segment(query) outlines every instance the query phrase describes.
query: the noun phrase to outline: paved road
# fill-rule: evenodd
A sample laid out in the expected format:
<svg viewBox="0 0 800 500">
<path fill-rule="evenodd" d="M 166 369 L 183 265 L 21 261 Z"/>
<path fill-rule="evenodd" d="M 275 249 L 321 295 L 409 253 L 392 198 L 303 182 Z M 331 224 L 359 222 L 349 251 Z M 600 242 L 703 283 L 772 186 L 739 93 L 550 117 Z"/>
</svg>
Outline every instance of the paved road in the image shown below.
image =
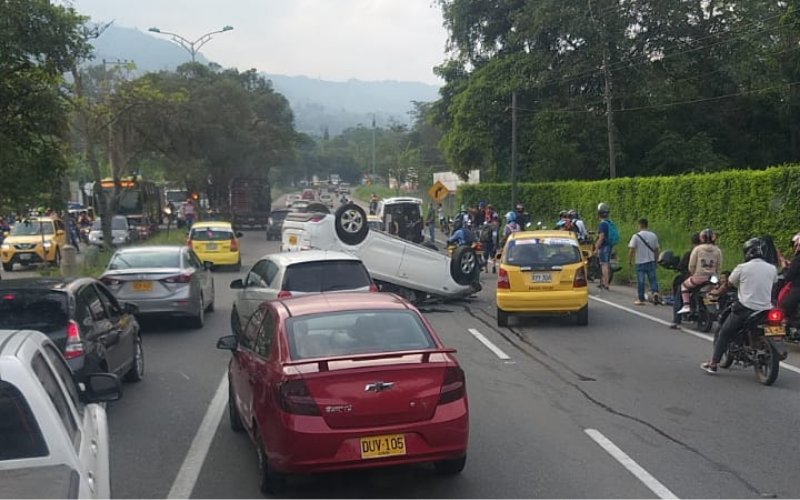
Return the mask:
<svg viewBox="0 0 800 500">
<path fill-rule="evenodd" d="M 632 291 L 621 289 L 601 293 L 592 288 L 590 327 L 578 327 L 564 319 L 526 320 L 501 329 L 495 326 L 494 276 L 486 274 L 483 292 L 469 301 L 427 307 L 425 313 L 447 346 L 456 348 L 467 376 L 471 415 L 470 455 L 464 474 L 454 478 L 438 478 L 430 467 L 420 466 L 295 478 L 287 495 L 300 498 L 419 498 L 655 498 L 659 497 L 706 498 L 800 497 L 800 483 L 796 481 L 797 440 L 791 425 L 800 413 L 800 350 L 792 348 L 788 369 L 783 369 L 775 387 L 759 386 L 750 370 L 724 371 L 714 378 L 699 370 L 699 363 L 709 356 L 711 345 L 706 336 L 668 329 L 669 309 L 652 306 L 634 308 Z M 238 274 L 216 272 L 217 307 L 202 330 L 185 329 L 178 323 L 145 324 L 146 376 L 142 383 L 125 386 L 124 399 L 109 406 L 112 447 L 113 495 L 126 498 L 164 498 L 180 477 L 174 492 L 189 491 L 194 498 L 258 498 L 256 455 L 246 436 L 231 432 L 226 414 L 218 421 L 205 416 L 222 380 L 229 354 L 214 348 L 217 337 L 228 333 L 232 293 L 226 286 Z M 245 268 L 261 254 L 278 251 L 279 243 L 266 241 L 261 231 L 249 231 L 242 241 Z M 484 337 L 497 353 L 475 338 L 476 332 Z M 197 453 L 206 442 L 208 454 Z"/>
</svg>

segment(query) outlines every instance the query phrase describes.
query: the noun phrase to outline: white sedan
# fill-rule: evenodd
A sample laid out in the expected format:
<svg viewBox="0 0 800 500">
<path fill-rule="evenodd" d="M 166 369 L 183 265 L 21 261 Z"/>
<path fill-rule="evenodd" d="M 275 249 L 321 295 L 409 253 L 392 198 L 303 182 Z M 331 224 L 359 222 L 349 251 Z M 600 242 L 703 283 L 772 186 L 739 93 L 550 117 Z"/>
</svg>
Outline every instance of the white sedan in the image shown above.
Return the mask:
<svg viewBox="0 0 800 500">
<path fill-rule="evenodd" d="M 283 227 L 281 250 L 285 252 L 314 249 L 340 251 L 356 256 L 364 263 L 373 279 L 382 291 L 394 292 L 417 304 L 430 298 L 443 299 L 453 299 L 469 296 L 481 289 L 479 261 L 473 249 L 467 246 L 457 247 L 452 257 L 420 244 L 414 243 L 380 231 L 370 231 L 367 215 L 362 208 L 354 204 L 347 204 L 338 208 L 335 214 L 309 213 L 293 213 L 288 215 Z"/>
</svg>

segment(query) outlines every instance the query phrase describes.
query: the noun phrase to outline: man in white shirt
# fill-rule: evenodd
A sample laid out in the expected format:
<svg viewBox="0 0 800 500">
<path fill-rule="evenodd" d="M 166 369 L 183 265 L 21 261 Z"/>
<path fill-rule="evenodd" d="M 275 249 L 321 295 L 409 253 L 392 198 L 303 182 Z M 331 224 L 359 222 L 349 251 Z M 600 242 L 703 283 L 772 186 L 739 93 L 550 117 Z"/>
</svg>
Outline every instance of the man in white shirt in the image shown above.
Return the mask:
<svg viewBox="0 0 800 500">
<path fill-rule="evenodd" d="M 639 231 L 632 236 L 628 246 L 629 248 L 629 265 L 633 268 L 634 258 L 636 267 L 638 299 L 633 303 L 636 305 L 645 305 L 645 277 L 649 281 L 651 289 L 653 304 L 660 304 L 659 288 L 656 273 L 656 265 L 659 255 L 659 242 L 656 234 L 648 230 L 648 221 L 643 218 L 638 221 Z"/>
<path fill-rule="evenodd" d="M 732 336 L 739 332 L 746 320 L 752 313 L 760 311 L 767 311 L 773 308 L 772 299 L 772 288 L 777 279 L 777 272 L 775 266 L 763 260 L 765 255 L 766 245 L 760 238 L 751 238 L 743 246 L 745 263 L 738 265 L 727 280 L 729 284 L 719 288 L 714 294 L 719 295 L 724 293 L 730 285 L 738 286 L 738 301 L 720 328 L 719 336 L 714 346 L 712 359 L 702 364 L 701 368 L 712 374 L 717 373 L 717 366 Z"/>
</svg>

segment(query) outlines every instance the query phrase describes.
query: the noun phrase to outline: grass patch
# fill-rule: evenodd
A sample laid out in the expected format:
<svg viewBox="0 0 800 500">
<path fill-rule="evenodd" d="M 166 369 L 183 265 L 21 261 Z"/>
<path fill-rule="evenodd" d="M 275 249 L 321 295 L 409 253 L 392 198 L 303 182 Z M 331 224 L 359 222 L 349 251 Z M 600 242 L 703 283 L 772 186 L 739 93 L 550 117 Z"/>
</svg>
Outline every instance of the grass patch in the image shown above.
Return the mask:
<svg viewBox="0 0 800 500">
<path fill-rule="evenodd" d="M 362 186 L 354 187 L 353 193 L 353 197 L 365 202 L 369 202 L 372 193 L 376 194 L 380 200 L 381 199 L 402 196 L 425 198 L 419 194 L 421 193 L 413 193 L 411 192 L 405 193 L 401 191 L 398 195 L 398 190 L 382 186 Z"/>
</svg>

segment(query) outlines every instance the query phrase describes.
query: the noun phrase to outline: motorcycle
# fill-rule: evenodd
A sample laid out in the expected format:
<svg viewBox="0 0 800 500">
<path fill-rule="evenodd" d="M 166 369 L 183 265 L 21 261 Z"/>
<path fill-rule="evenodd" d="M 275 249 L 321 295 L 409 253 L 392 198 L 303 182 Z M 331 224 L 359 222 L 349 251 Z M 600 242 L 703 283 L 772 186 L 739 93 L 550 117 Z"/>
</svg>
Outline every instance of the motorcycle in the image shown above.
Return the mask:
<svg viewBox="0 0 800 500">
<path fill-rule="evenodd" d="M 785 318 L 786 330 L 785 341 L 796 344 L 800 343 L 800 310 L 794 312 L 794 314 Z M 779 298 L 782 298 L 781 294 L 786 292 L 783 289 L 786 284 L 783 274 L 782 273 L 778 275 L 778 282 L 773 293 L 773 303 L 780 304 Z"/>
<path fill-rule="evenodd" d="M 471 248 L 473 249 L 478 260 L 479 269 L 485 270 L 486 266 L 486 261 L 484 257 L 483 248 L 481 241 L 476 241 L 470 244 Z M 453 254 L 455 250 L 459 245 L 455 243 L 448 243 L 446 250 L 448 255 L 452 258 Z"/>
<path fill-rule="evenodd" d="M 713 274 L 708 280 L 693 289 L 690 294 L 690 312 L 682 314 L 682 322 L 695 322 L 696 329 L 705 333 L 710 332 L 720 313 L 719 298 L 709 293 L 719 285 L 719 277 Z M 677 269 L 680 259 L 668 250 L 660 255 L 658 263 L 664 268 L 678 272 L 673 282 L 673 293 L 676 297 L 680 293 L 680 286 L 687 277 Z"/>
<path fill-rule="evenodd" d="M 718 366 L 728 369 L 734 364 L 738 364 L 744 368 L 753 366 L 757 380 L 764 385 L 770 386 L 776 381 L 779 372 L 781 355 L 783 348 L 782 342 L 786 333 L 786 328 L 783 324 L 783 314 L 779 309 L 755 312 L 748 317 L 743 327 L 731 339 Z M 737 301 L 733 301 L 723 314 L 723 320 L 732 311 Z M 719 327 L 715 333 L 714 342 L 718 342 Z"/>
</svg>

